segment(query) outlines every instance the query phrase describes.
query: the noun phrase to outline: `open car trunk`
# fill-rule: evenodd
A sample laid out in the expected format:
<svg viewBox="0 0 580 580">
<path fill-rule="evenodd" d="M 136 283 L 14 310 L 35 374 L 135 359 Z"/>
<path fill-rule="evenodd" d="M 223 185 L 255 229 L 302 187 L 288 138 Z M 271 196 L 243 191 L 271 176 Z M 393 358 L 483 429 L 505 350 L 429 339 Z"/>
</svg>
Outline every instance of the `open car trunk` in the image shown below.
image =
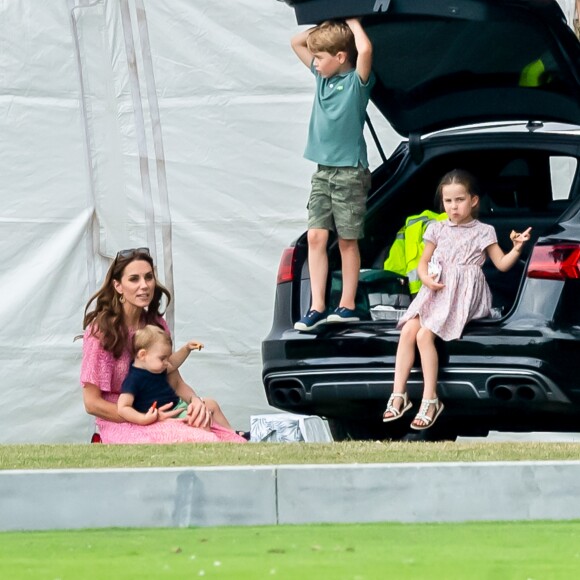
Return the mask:
<svg viewBox="0 0 580 580">
<path fill-rule="evenodd" d="M 419 135 L 465 124 L 517 120 L 538 120 L 580 124 L 580 44 L 567 24 L 556 0 L 455 0 L 451 2 L 427 0 L 286 0 L 294 7 L 298 24 L 316 24 L 324 20 L 354 16 L 361 17 L 363 26 L 373 45 L 373 69 L 377 79 L 370 98 L 397 132 L 402 136 Z"/>
<path fill-rule="evenodd" d="M 414 167 L 409 172 L 409 180 L 398 179 L 396 187 L 389 191 L 389 167 L 375 172 L 372 194 L 369 203 L 365 237 L 360 243 L 363 269 L 381 270 L 400 227 L 404 225 L 407 217 L 419 214 L 425 210 L 441 211 L 434 199 L 438 183 L 444 174 L 455 168 L 466 169 L 479 180 L 481 194 L 479 220 L 495 227 L 500 247 L 507 253 L 511 248 L 510 231 L 515 230 L 520 232 L 532 226 L 532 238 L 524 247 L 521 258 L 509 272 L 499 272 L 488 258 L 483 268 L 493 296 L 491 323 L 508 315 L 515 302 L 521 282 L 526 273 L 526 264 L 536 240 L 553 230 L 559 218 L 568 207 L 576 161 L 571 149 L 570 156 L 539 148 L 536 142 L 533 149 L 522 140 L 522 148 L 512 147 L 516 137 L 510 135 L 510 148 L 489 149 L 489 142 L 484 145 L 472 143 L 459 151 L 455 146 L 448 154 L 444 150 L 431 155 L 428 143 L 425 147 L 425 160 L 419 168 Z M 377 303 L 377 293 L 391 294 L 397 291 L 390 280 L 386 279 L 383 287 L 363 272 L 357 300 L 362 320 L 371 320 L 370 306 Z M 331 286 L 339 275 L 340 259 L 337 244 L 330 247 L 330 269 L 336 273 L 330 276 L 329 293 L 331 306 L 337 290 Z M 395 324 L 397 317 L 391 317 L 391 324 Z M 385 303 L 393 304 L 390 295 Z"/>
<path fill-rule="evenodd" d="M 394 371 L 400 332 L 394 328 L 399 315 L 372 320 L 373 302 L 404 312 L 404 287 L 399 274 L 383 275 L 384 263 L 408 217 L 430 210 L 440 212 L 433 199 L 442 176 L 454 169 L 466 169 L 480 181 L 480 221 L 494 226 L 499 244 L 506 253 L 512 246 L 510 232 L 532 228 L 530 243 L 525 244 L 520 261 L 507 273 L 500 272 L 489 262 L 483 267 L 493 298 L 494 317 L 469 322 L 459 340 L 435 340 L 439 366 L 437 393 L 445 402 L 445 414 L 428 433 L 483 434 L 489 430 L 549 430 L 576 429 L 580 410 L 580 390 L 575 386 L 580 320 L 577 298 L 580 284 L 580 181 L 578 173 L 580 122 L 580 45 L 555 0 L 458 0 L 451 3 L 432 0 L 286 0 L 295 10 L 298 24 L 316 24 L 326 19 L 359 17 L 373 45 L 373 70 L 377 79 L 370 97 L 376 107 L 398 134 L 406 138 L 387 159 L 379 145 L 380 131 L 371 131 L 383 164 L 374 170 L 365 220 L 365 236 L 360 242 L 362 272 L 357 297 L 360 321 L 322 323 L 308 332 L 295 331 L 294 325 L 309 309 L 311 301 L 306 232 L 284 252 L 280 265 L 272 330 L 263 342 L 263 380 L 269 402 L 282 410 L 326 416 L 346 431 L 341 435 L 360 438 L 402 437 L 409 422 L 381 423 L 385 400 L 394 388 Z M 328 310 L 332 310 L 340 296 L 341 261 L 336 236 L 329 241 Z M 422 369 L 417 358 L 407 382 L 409 397 L 418 403 L 423 393 Z M 405 258 L 405 273 L 414 265 Z"/>
<path fill-rule="evenodd" d="M 569 203 L 571 183 L 564 192 L 554 190 L 556 159 L 566 152 L 541 139 L 544 123 L 580 126 L 580 45 L 555 0 L 458 0 L 451 3 L 426 0 L 285 0 L 295 11 L 298 24 L 317 24 L 328 19 L 359 17 L 373 45 L 373 69 L 376 79 L 370 99 L 398 134 L 409 139 L 373 176 L 373 190 L 369 199 L 365 239 L 360 241 L 362 268 L 380 270 L 397 233 L 407 217 L 428 210 L 440 211 L 432 201 L 440 178 L 455 167 L 471 171 L 482 183 L 481 221 L 495 226 L 500 247 L 505 251 L 511 249 L 510 232 L 532 227 L 532 240 L 524 248 L 520 262 L 507 273 L 500 273 L 489 263 L 483 268 L 492 292 L 495 316 L 506 317 L 514 305 L 526 270 L 526 261 L 537 238 L 549 232 Z M 453 132 L 456 128 L 482 124 L 496 125 L 486 137 L 464 132 L 462 140 Z M 308 310 L 308 291 L 301 289 L 299 306 L 294 302 L 294 314 Z M 340 271 L 338 248 L 330 244 L 330 269 Z M 368 296 L 359 296 L 363 317 L 370 321 Z M 502 138 L 501 124 L 520 124 L 519 133 L 508 128 Z M 570 139 L 568 158 L 576 163 L 576 148 Z M 329 308 L 338 289 L 329 283 Z M 361 293 L 365 293 L 365 282 L 361 279 Z M 368 286 L 377 295 L 377 284 Z"/>
</svg>

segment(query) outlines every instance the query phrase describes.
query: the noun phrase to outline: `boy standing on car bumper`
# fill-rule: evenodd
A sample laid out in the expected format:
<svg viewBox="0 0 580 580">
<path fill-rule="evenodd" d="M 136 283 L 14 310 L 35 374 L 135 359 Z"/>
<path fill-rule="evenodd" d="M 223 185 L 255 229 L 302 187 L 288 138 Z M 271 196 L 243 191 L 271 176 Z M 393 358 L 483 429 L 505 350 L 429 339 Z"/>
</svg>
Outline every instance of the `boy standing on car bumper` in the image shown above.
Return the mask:
<svg viewBox="0 0 580 580">
<path fill-rule="evenodd" d="M 371 69 L 372 61 L 372 45 L 358 19 L 347 19 L 345 23 L 329 21 L 293 36 L 291 44 L 299 59 L 311 69 L 316 79 L 316 92 L 311 116 L 305 157 L 317 163 L 318 167 L 312 178 L 312 187 L 308 207 L 308 260 L 312 291 L 311 308 L 294 327 L 299 330 L 310 330 L 321 323 L 358 320 L 355 311 L 355 298 L 360 267 L 358 240 L 363 237 L 366 199 L 370 184 L 366 146 L 363 133 L 366 109 L 374 79 Z M 328 270 L 327 243 L 330 230 L 336 230 L 342 262 L 343 290 L 338 308 L 326 317 L 325 293 Z"/>
</svg>

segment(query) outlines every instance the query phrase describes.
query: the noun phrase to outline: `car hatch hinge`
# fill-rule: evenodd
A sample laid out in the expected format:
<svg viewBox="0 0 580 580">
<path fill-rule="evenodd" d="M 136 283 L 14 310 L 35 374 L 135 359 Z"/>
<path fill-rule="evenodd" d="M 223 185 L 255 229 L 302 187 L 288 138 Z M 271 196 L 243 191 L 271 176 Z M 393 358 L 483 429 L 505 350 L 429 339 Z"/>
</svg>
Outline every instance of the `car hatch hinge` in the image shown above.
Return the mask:
<svg viewBox="0 0 580 580">
<path fill-rule="evenodd" d="M 423 151 L 421 142 L 421 138 L 420 134 L 414 133 L 409 133 L 409 149 L 411 158 L 417 165 L 421 163 L 423 158 Z"/>
<path fill-rule="evenodd" d="M 373 12 L 386 12 L 388 11 L 391 0 L 376 0 L 373 8 Z"/>
</svg>

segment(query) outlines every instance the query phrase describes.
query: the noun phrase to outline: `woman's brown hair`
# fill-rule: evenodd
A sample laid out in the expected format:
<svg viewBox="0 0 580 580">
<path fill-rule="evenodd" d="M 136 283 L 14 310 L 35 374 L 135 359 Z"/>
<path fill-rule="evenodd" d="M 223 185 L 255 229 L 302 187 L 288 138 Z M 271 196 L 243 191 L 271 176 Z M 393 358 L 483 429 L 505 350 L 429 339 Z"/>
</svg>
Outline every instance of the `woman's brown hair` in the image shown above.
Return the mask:
<svg viewBox="0 0 580 580">
<path fill-rule="evenodd" d="M 91 326 L 91 334 L 99 338 L 104 349 L 112 353 L 115 358 L 119 358 L 127 346 L 128 340 L 128 331 L 123 320 L 123 306 L 113 284 L 113 280 L 120 282 L 127 265 L 135 261 L 145 261 L 150 264 L 155 280 L 155 287 L 152 300 L 142 316 L 144 323 L 159 326 L 158 319 L 162 314 L 160 308 L 162 296 L 166 296 L 167 304 L 171 302 L 171 294 L 156 278 L 153 260 L 147 252 L 139 249 L 128 255 L 119 253 L 109 269 L 102 286 L 89 300 L 84 310 L 83 330 Z M 93 301 L 97 301 L 94 310 L 87 312 Z"/>
</svg>

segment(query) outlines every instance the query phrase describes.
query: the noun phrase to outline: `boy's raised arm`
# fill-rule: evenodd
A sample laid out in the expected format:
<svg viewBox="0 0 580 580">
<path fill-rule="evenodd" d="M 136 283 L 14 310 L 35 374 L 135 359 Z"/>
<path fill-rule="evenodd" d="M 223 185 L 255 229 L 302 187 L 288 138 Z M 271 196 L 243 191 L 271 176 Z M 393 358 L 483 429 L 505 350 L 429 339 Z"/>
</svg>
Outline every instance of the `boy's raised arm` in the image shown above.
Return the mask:
<svg viewBox="0 0 580 580">
<path fill-rule="evenodd" d="M 353 33 L 358 54 L 356 65 L 356 70 L 362 82 L 366 83 L 369 79 L 372 67 L 372 44 L 370 41 L 359 20 L 355 18 L 350 18 L 345 20 Z"/>
<path fill-rule="evenodd" d="M 313 58 L 313 57 L 308 48 L 306 42 L 309 34 L 312 28 L 300 32 L 291 38 L 291 43 L 292 48 L 297 55 L 300 60 L 309 68 L 310 68 Z"/>
</svg>

